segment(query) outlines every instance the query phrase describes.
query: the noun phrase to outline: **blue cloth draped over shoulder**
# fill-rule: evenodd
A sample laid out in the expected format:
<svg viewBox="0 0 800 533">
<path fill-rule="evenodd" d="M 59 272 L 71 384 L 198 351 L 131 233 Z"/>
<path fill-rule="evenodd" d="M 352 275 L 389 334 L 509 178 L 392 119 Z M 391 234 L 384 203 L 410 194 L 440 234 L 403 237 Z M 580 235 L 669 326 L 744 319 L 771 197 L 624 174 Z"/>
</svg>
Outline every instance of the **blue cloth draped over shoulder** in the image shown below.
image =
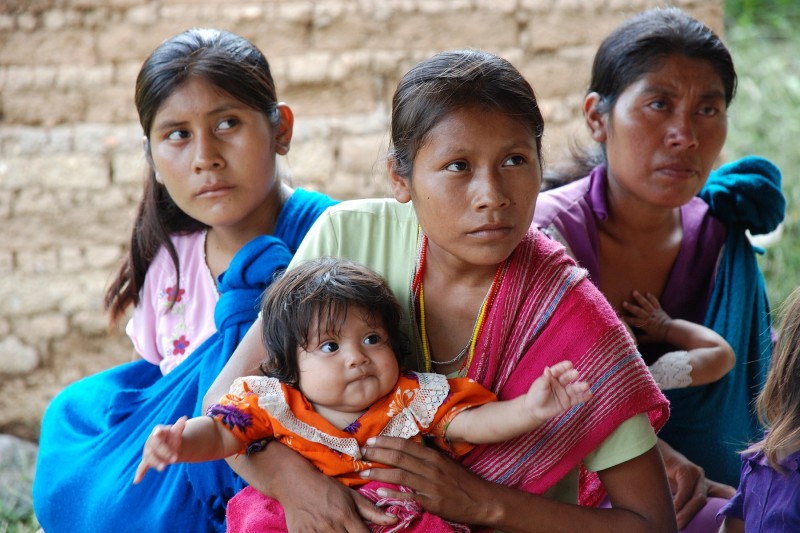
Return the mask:
<svg viewBox="0 0 800 533">
<path fill-rule="evenodd" d="M 46 533 L 105 531 L 180 531 L 203 532 L 224 531 L 225 504 L 245 484 L 223 461 L 185 465 L 173 465 L 162 472 L 150 471 L 139 485 L 131 484 L 146 439 L 155 425 L 173 422 L 183 415 L 196 416 L 201 414 L 203 396 L 257 316 L 260 297 L 277 270 L 285 268 L 311 225 L 324 210 L 335 202 L 323 194 L 297 189 L 283 207 L 273 236 L 258 236 L 242 248 L 218 280 L 220 298 L 215 310 L 216 332 L 180 365 L 166 376 L 162 376 L 159 367 L 143 360 L 125 364 L 88 377 L 65 388 L 48 406 L 42 424 L 39 453 L 33 491 L 35 512 Z"/>
<path fill-rule="evenodd" d="M 736 355 L 736 364 L 729 374 L 718 381 L 708 385 L 665 391 L 671 403 L 671 416 L 659 435 L 695 463 L 702 464 L 708 478 L 734 486 L 738 484 L 741 462 L 738 453 L 761 436 L 761 429 L 756 417 L 753 403 L 765 380 L 771 358 L 772 342 L 770 309 L 763 276 L 756 262 L 755 251 L 746 234 L 747 229 L 753 234 L 763 234 L 775 230 L 785 216 L 786 203 L 781 190 L 781 174 L 779 169 L 765 158 L 749 156 L 722 166 L 712 173 L 699 196 L 709 204 L 712 214 L 727 226 L 727 234 L 704 324 L 723 336 L 731 345 Z"/>
</svg>

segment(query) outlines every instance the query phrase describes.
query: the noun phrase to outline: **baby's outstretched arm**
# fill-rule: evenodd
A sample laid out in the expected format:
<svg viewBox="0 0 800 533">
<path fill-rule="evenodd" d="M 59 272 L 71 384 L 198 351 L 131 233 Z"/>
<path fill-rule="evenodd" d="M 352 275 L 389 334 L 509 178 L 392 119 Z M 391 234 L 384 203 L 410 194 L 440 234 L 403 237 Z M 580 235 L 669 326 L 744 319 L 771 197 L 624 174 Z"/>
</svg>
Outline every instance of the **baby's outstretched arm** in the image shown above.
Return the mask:
<svg viewBox="0 0 800 533">
<path fill-rule="evenodd" d="M 527 393 L 512 400 L 493 402 L 463 411 L 453 418 L 447 429 L 446 437 L 450 440 L 469 442 L 475 444 L 502 442 L 534 430 L 545 422 L 578 404 L 588 400 L 591 396 L 588 383 L 578 380 L 579 375 L 570 361 L 562 361 L 550 367 L 546 367 L 542 375 L 533 382 Z"/>
<path fill-rule="evenodd" d="M 735 354 L 726 340 L 710 328 L 685 320 L 671 318 L 661 307 L 657 298 L 650 293 L 643 295 L 635 290 L 632 295 L 634 301 L 622 303 L 623 308 L 630 314 L 622 318 L 631 326 L 640 329 L 643 333 L 638 340 L 645 342 L 666 342 L 683 351 L 667 353 L 649 367 L 661 389 L 666 389 L 706 384 L 719 380 L 732 369 L 735 363 Z"/>
<path fill-rule="evenodd" d="M 220 459 L 233 455 L 242 447 L 233 434 L 212 418 L 206 416 L 187 419 L 184 415 L 174 425 L 160 425 L 155 427 L 149 436 L 144 446 L 142 459 L 137 469 L 133 482 L 135 484 L 140 482 L 148 469 L 154 468 L 161 472 L 170 464 L 181 462 L 202 462 Z"/>
</svg>

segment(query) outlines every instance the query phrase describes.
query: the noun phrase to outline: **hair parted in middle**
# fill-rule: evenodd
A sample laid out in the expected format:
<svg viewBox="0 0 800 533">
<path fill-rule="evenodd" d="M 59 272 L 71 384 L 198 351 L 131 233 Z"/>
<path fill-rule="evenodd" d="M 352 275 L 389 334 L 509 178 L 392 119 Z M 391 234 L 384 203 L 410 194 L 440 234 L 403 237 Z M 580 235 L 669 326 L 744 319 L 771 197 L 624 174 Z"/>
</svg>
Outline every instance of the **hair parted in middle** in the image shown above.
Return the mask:
<svg viewBox="0 0 800 533">
<path fill-rule="evenodd" d="M 306 261 L 287 271 L 272 283 L 264 295 L 261 307 L 262 337 L 268 355 L 261 365 L 261 370 L 265 375 L 276 378 L 287 385 L 298 386 L 299 372 L 297 354 L 298 348 L 305 349 L 318 339 L 309 338 L 315 331 L 318 336 L 327 333 L 338 334 L 346 320 L 348 311 L 354 309 L 364 313 L 364 319 L 373 326 L 381 326 L 386 330 L 389 343 L 401 367 L 408 349 L 406 338 L 400 329 L 401 307 L 391 290 L 383 279 L 369 268 L 345 259 L 327 257 Z"/>
<path fill-rule="evenodd" d="M 131 238 L 128 256 L 108 288 L 104 300 L 105 309 L 109 311 L 111 324 L 116 324 L 130 305 L 138 305 L 146 273 L 160 248 L 164 247 L 175 266 L 179 287 L 182 269 L 170 235 L 200 231 L 208 227 L 182 211 L 172 199 L 164 186 L 158 183 L 150 152 L 151 131 L 156 115 L 168 99 L 192 80 L 203 80 L 251 108 L 263 113 L 273 128 L 280 123 L 275 85 L 267 59 L 253 43 L 234 33 L 212 28 L 192 28 L 170 38 L 159 45 L 144 62 L 137 76 L 134 100 L 145 139 L 145 154 L 149 163 L 144 180 L 143 197 L 138 207 Z"/>
<path fill-rule="evenodd" d="M 408 180 L 412 177 L 414 161 L 418 151 L 424 144 L 428 133 L 448 114 L 463 108 L 478 107 L 503 113 L 525 125 L 536 139 L 537 154 L 542 165 L 541 143 L 544 127 L 544 121 L 533 88 L 517 69 L 505 59 L 487 52 L 471 49 L 439 53 L 419 63 L 403 76 L 393 96 L 391 120 L 391 147 L 389 156 L 398 175 Z"/>
</svg>

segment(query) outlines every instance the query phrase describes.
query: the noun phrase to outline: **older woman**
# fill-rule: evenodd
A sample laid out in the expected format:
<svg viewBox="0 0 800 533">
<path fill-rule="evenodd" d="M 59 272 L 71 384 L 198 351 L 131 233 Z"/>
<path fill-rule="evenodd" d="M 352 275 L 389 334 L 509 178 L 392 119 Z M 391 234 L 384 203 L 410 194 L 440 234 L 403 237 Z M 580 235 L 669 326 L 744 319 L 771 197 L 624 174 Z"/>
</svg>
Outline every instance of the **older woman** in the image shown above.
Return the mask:
<svg viewBox="0 0 800 533">
<path fill-rule="evenodd" d="M 563 243 L 619 313 L 624 314 L 623 303 L 630 300 L 634 291 L 656 295 L 669 316 L 704 324 L 716 330 L 733 346 L 737 360 L 734 369 L 719 381 L 707 385 L 666 391 L 671 403 L 671 418 L 660 434 L 660 446 L 673 485 L 679 525 L 684 526 L 709 495 L 730 496 L 733 489 L 709 481 L 703 476 L 730 485 L 737 483 L 740 464 L 737 452 L 758 436 L 759 426 L 750 405 L 764 381 L 771 348 L 769 309 L 760 272 L 744 232 L 763 233 L 773 230 L 783 217 L 784 202 L 780 190 L 780 173 L 769 161 L 750 157 L 710 173 L 726 139 L 727 109 L 735 93 L 736 76 L 731 56 L 719 38 L 706 26 L 676 8 L 648 10 L 628 20 L 607 37 L 596 53 L 589 90 L 583 108 L 590 134 L 600 149 L 577 160 L 577 170 L 548 177 L 556 183 L 569 182 L 540 196 L 534 223 Z M 640 350 L 649 363 L 676 349 L 663 343 L 640 343 Z M 675 358 L 671 370 L 677 374 L 690 371 Z"/>
</svg>

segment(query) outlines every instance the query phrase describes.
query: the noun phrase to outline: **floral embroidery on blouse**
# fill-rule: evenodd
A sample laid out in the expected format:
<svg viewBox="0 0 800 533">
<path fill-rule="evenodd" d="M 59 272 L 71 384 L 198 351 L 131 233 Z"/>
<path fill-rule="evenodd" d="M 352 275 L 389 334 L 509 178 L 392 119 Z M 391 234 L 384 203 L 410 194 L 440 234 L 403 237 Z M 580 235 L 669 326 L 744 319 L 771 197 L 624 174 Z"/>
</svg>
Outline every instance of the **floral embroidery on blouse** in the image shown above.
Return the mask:
<svg viewBox="0 0 800 533">
<path fill-rule="evenodd" d="M 165 290 L 167 297 L 169 303 L 176 303 L 181 302 L 183 294 L 185 294 L 185 289 L 182 288 L 176 291 L 176 287 L 169 287 Z"/>
<path fill-rule="evenodd" d="M 263 451 L 272 440 L 275 440 L 272 438 L 267 438 L 258 440 L 251 443 L 247 446 L 246 453 L 248 457 L 253 453 L 257 453 Z"/>
<path fill-rule="evenodd" d="M 360 419 L 356 419 L 343 429 L 344 432 L 352 434 L 356 434 L 361 427 L 361 424 Z"/>
<path fill-rule="evenodd" d="M 416 395 L 416 390 L 404 390 L 399 388 L 395 391 L 395 395 L 389 406 L 387 416 L 391 418 L 403 412 L 407 408 L 408 408 Z"/>
<path fill-rule="evenodd" d="M 173 356 L 180 356 L 185 355 L 188 347 L 191 343 L 191 340 L 187 338 L 185 334 L 188 330 L 188 326 L 185 320 L 186 306 L 188 302 L 185 288 L 177 289 L 177 280 L 173 280 L 175 283 L 167 287 L 160 295 L 161 304 L 165 310 L 165 312 L 174 316 L 179 317 L 179 321 L 175 326 L 167 342 L 171 342 L 171 347 L 166 346 L 162 347 Z"/>
<path fill-rule="evenodd" d="M 245 434 L 252 425 L 252 415 L 233 405 L 225 405 L 215 404 L 208 408 L 207 415 L 216 419 L 227 426 L 231 431 L 235 428 Z"/>
<path fill-rule="evenodd" d="M 173 341 L 173 355 L 181 355 L 185 353 L 187 347 L 188 347 L 191 342 L 186 339 L 185 335 L 181 335 L 179 338 Z"/>
</svg>

